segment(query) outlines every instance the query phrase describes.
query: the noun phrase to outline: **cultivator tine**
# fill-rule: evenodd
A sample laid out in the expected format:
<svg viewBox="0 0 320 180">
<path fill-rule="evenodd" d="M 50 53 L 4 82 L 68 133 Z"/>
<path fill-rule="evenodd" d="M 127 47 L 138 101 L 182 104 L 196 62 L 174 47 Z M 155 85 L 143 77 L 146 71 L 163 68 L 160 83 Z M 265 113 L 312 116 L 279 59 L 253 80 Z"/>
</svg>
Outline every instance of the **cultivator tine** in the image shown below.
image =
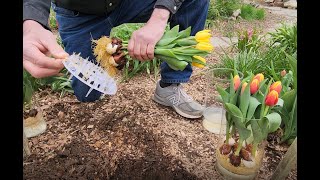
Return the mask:
<svg viewBox="0 0 320 180">
<path fill-rule="evenodd" d="M 86 97 L 90 94 L 93 89 L 94 88 L 90 88 L 85 97 Z"/>
</svg>

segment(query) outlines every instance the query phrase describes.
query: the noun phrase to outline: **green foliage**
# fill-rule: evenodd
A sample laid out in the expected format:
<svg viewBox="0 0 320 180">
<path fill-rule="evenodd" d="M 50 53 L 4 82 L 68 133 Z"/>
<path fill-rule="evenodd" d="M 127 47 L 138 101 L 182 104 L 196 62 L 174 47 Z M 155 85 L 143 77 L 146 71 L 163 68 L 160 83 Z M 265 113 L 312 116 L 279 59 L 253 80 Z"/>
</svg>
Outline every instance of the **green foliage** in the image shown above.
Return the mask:
<svg viewBox="0 0 320 180">
<path fill-rule="evenodd" d="M 238 40 L 237 47 L 238 51 L 247 51 L 249 50 L 256 51 L 264 45 L 263 40 L 262 42 L 262 37 L 259 37 L 258 34 L 257 30 L 253 29 L 247 29 L 249 30 L 245 30 L 239 31 L 237 32 L 238 36 Z"/>
<path fill-rule="evenodd" d="M 290 62 L 288 57 L 286 53 L 291 56 L 295 58 L 297 54 L 297 49 L 296 38 L 297 40 L 296 27 L 294 26 L 289 27 L 287 26 L 283 26 L 276 30 L 277 33 L 271 33 L 271 39 L 268 41 L 258 37 L 257 33 L 254 30 L 250 41 L 247 30 L 240 33 L 238 33 L 239 40 L 237 44 L 237 48 L 239 52 L 236 55 L 232 56 L 225 54 L 221 56 L 221 62 L 213 67 L 231 68 L 235 68 L 239 71 L 244 73 L 244 75 L 248 75 L 249 71 L 255 74 L 262 72 L 266 78 L 272 78 L 276 81 L 281 80 L 280 72 L 285 69 L 288 73 L 291 69 Z"/>
<path fill-rule="evenodd" d="M 210 2 L 210 6 L 209 6 L 207 19 L 211 20 L 216 19 L 220 17 L 230 17 L 235 10 L 240 8 L 240 1 L 238 0 L 211 0 Z"/>
<path fill-rule="evenodd" d="M 268 33 L 271 35 L 271 45 L 280 49 L 284 49 L 284 51 L 290 55 L 294 54 L 297 50 L 297 26 L 296 24 L 292 25 L 289 25 L 283 24 L 280 28 L 276 29 L 276 32 L 272 32 Z"/>
<path fill-rule="evenodd" d="M 28 73 L 24 68 L 23 70 L 23 104 L 26 105 L 30 104 L 34 92 L 35 92 L 40 88 L 51 87 L 51 90 L 55 92 L 61 92 L 60 97 L 61 97 L 67 92 L 73 93 L 73 91 L 71 85 L 71 80 L 68 79 L 66 75 L 67 71 L 66 69 L 63 69 L 62 74 L 63 72 L 63 76 L 54 76 L 43 78 L 35 79 L 37 78 L 32 77 L 30 73 Z"/>
<path fill-rule="evenodd" d="M 243 4 L 241 7 L 241 12 L 240 16 L 244 19 L 249 20 L 260 20 L 264 19 L 265 15 L 265 10 L 261 8 L 256 8 L 251 5 L 247 4 Z"/>
<path fill-rule="evenodd" d="M 297 135 L 297 60 L 295 57 L 291 56 L 288 54 L 286 54 L 290 62 L 290 64 L 293 76 L 289 73 L 284 76 L 283 79 L 287 78 L 285 77 L 287 76 L 291 76 L 293 85 L 292 84 L 293 89 L 288 88 L 286 92 L 285 90 L 283 97 L 282 95 L 282 99 L 284 100 L 283 108 L 279 109 L 278 110 L 278 111 L 281 116 L 283 120 L 283 124 L 282 128 L 284 131 L 281 142 L 285 142 L 290 143 Z"/>
<path fill-rule="evenodd" d="M 112 28 L 111 32 L 110 33 L 110 37 L 114 37 L 124 40 L 122 41 L 126 41 L 130 40 L 130 38 L 133 32 L 144 26 L 144 23 L 126 23 L 119 26 Z"/>
<path fill-rule="evenodd" d="M 27 71 L 23 69 L 23 104 L 26 105 L 31 103 L 31 99 L 33 94 L 36 89 L 37 91 L 38 85 L 37 87 L 36 79 L 31 76 Z"/>
<path fill-rule="evenodd" d="M 229 56 L 230 55 L 224 54 L 221 58 L 221 63 L 216 66 L 220 67 L 234 69 L 235 67 L 238 71 L 243 72 L 244 76 L 250 75 L 249 74 L 250 72 L 254 74 L 256 74 L 260 72 L 263 72 L 264 66 L 263 68 L 264 61 L 260 53 L 261 52 L 256 52 L 252 50 L 248 50 L 250 51 L 244 51 L 240 52 L 233 57 Z"/>
<path fill-rule="evenodd" d="M 51 30 L 57 30 L 58 28 L 58 27 L 56 19 L 56 13 L 52 10 L 54 9 L 50 8 L 49 21 L 49 26 Z"/>
</svg>

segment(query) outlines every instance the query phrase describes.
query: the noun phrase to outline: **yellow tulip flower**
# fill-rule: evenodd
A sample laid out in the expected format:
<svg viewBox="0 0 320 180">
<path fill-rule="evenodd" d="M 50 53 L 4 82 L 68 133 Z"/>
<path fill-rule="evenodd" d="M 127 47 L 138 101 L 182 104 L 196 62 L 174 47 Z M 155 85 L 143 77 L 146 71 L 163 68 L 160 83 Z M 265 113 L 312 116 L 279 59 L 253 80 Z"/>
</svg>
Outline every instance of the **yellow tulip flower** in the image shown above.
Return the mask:
<svg viewBox="0 0 320 180">
<path fill-rule="evenodd" d="M 212 51 L 214 48 L 210 43 L 206 42 L 201 42 L 197 44 L 195 48 L 199 50 L 208 51 Z"/>
<path fill-rule="evenodd" d="M 211 34 L 210 35 L 210 30 L 202 30 L 204 31 L 200 31 L 196 33 L 195 38 L 197 42 L 210 42 Z"/>
<path fill-rule="evenodd" d="M 200 61 L 201 61 L 205 64 L 206 63 L 206 59 L 200 56 L 194 56 L 192 57 Z M 199 67 L 199 68 L 203 68 L 205 66 L 203 64 L 195 63 L 197 62 L 192 62 L 192 66 Z"/>
</svg>

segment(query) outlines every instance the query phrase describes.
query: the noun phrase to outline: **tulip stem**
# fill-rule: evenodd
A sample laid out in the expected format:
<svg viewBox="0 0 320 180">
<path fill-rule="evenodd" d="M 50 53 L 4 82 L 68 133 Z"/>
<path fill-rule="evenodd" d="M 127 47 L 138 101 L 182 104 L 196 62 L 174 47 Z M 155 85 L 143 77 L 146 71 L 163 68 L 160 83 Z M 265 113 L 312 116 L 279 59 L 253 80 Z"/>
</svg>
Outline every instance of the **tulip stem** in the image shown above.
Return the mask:
<svg viewBox="0 0 320 180">
<path fill-rule="evenodd" d="M 263 118 L 264 117 L 267 115 L 267 114 L 269 110 L 269 106 L 266 106 L 264 110 Z"/>
<path fill-rule="evenodd" d="M 244 141 L 240 136 L 238 143 L 237 148 L 235 152 L 235 155 L 238 156 L 239 156 L 239 153 L 242 147 L 243 141 Z"/>
<path fill-rule="evenodd" d="M 254 158 L 256 154 L 256 152 L 258 145 L 257 143 L 253 143 L 252 152 L 251 153 Z"/>
<path fill-rule="evenodd" d="M 230 132 L 230 126 L 228 122 L 226 128 L 227 129 L 226 132 L 226 144 L 230 143 L 229 142 L 230 134 L 229 130 Z"/>
</svg>

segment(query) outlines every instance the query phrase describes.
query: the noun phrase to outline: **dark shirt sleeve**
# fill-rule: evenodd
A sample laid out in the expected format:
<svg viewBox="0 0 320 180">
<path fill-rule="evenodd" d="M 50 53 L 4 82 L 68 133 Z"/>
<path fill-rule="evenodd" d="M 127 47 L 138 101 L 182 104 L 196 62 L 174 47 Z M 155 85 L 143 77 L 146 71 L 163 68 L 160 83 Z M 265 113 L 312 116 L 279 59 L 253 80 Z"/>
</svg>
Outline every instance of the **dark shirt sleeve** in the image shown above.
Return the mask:
<svg viewBox="0 0 320 180">
<path fill-rule="evenodd" d="M 155 4 L 155 7 L 163 7 L 167 9 L 173 14 L 175 14 L 176 13 L 183 2 L 185 0 L 157 0 Z"/>
<path fill-rule="evenodd" d="M 51 0 L 24 0 L 23 3 L 23 21 L 28 20 L 32 20 L 36 21 L 48 29 L 49 29 L 48 20 L 50 12 Z"/>
</svg>

